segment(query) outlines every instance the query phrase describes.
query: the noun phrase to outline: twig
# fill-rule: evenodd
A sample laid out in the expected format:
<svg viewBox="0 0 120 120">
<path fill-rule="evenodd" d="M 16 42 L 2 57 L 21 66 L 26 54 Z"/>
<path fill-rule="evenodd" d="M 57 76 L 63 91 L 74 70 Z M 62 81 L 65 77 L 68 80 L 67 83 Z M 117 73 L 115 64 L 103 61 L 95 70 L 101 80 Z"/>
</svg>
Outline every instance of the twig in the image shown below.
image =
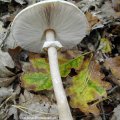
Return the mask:
<svg viewBox="0 0 120 120">
<path fill-rule="evenodd" d="M 18 105 L 12 105 L 12 106 L 17 108 L 20 109 L 20 108 L 25 111 L 24 109 L 31 111 L 37 112 L 37 113 L 50 115 L 55 115 L 56 117 L 56 114 L 48 113 L 42 111 L 38 111 L 30 109 L 29 109 L 26 107 Z"/>
<path fill-rule="evenodd" d="M 108 94 L 110 94 L 116 90 L 116 89 L 120 87 L 116 85 L 116 87 L 115 85 L 112 89 L 108 91 Z"/>
<path fill-rule="evenodd" d="M 103 120 L 106 120 L 106 117 L 103 105 L 103 102 L 101 102 L 100 105 L 102 113 L 102 116 Z"/>
<path fill-rule="evenodd" d="M 0 106 L 0 108 L 2 108 L 4 104 L 8 102 L 14 95 L 15 97 L 15 93 L 14 93 L 6 99 Z"/>
<path fill-rule="evenodd" d="M 33 115 L 22 108 L 16 105 L 11 105 L 16 108 L 17 108 L 26 113 L 30 115 Z"/>
</svg>

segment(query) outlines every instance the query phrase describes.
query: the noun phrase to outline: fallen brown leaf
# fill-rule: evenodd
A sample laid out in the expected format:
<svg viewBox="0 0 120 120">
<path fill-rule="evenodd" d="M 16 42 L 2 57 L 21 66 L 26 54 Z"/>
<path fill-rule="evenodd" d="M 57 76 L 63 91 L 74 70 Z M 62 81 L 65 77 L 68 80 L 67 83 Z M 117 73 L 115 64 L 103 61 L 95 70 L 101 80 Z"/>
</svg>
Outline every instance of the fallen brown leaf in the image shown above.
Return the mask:
<svg viewBox="0 0 120 120">
<path fill-rule="evenodd" d="M 10 85 L 16 78 L 18 76 L 11 76 L 13 77 L 0 78 L 0 87 L 6 87 Z"/>
<path fill-rule="evenodd" d="M 120 56 L 117 56 L 117 57 L 106 59 L 105 63 L 104 64 L 106 68 L 111 70 L 112 74 L 119 80 L 117 81 L 119 84 L 120 86 Z"/>
<path fill-rule="evenodd" d="M 117 12 L 120 12 L 120 0 L 112 0 L 112 4 L 114 8 Z"/>
<path fill-rule="evenodd" d="M 103 78 L 106 76 L 100 72 L 100 67 L 99 63 L 98 63 L 94 61 L 92 61 L 90 65 L 90 70 L 92 79 L 95 80 L 99 81 L 99 82 L 103 87 L 107 89 L 107 90 L 111 88 L 111 84 L 103 80 Z"/>
<path fill-rule="evenodd" d="M 98 18 L 99 17 L 93 16 L 93 14 L 89 12 L 86 12 L 85 14 L 89 23 L 91 28 L 100 21 Z"/>
</svg>

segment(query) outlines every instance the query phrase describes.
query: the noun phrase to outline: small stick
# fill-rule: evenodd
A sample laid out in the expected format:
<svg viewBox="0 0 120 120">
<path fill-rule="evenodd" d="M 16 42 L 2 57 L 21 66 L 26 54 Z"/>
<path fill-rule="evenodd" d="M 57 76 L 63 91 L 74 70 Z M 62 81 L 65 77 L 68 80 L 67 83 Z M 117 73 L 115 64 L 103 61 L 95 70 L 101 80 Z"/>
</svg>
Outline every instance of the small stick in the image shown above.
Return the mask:
<svg viewBox="0 0 120 120">
<path fill-rule="evenodd" d="M 102 113 L 102 116 L 103 120 L 106 120 L 106 117 L 103 105 L 103 102 L 101 102 L 100 105 Z"/>
</svg>

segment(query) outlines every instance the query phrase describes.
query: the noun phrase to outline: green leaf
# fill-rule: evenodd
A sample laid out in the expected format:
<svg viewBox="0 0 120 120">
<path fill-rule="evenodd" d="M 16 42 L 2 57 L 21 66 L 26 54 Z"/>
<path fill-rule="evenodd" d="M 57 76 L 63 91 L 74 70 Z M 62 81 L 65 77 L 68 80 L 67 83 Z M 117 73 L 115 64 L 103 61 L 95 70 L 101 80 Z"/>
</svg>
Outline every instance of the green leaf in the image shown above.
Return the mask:
<svg viewBox="0 0 120 120">
<path fill-rule="evenodd" d="M 30 60 L 32 66 L 30 67 L 34 68 L 35 71 L 38 71 L 44 73 L 49 73 L 50 69 L 49 71 L 49 66 L 48 61 L 44 58 L 35 58 Z"/>
<path fill-rule="evenodd" d="M 39 73 L 34 72 L 30 72 L 28 73 L 24 73 L 26 74 L 22 75 L 21 80 L 22 78 L 22 85 L 27 89 L 36 91 L 45 90 L 47 89 L 48 90 L 52 88 L 52 84 L 50 75 L 48 73 L 47 75 L 39 72 Z"/>
<path fill-rule="evenodd" d="M 99 49 L 103 50 L 102 51 L 102 53 L 110 53 L 111 51 L 112 50 L 110 41 L 106 38 L 102 38 L 100 41 L 100 44 Z"/>
<path fill-rule="evenodd" d="M 22 74 L 21 77 L 22 86 L 28 90 L 31 90 L 36 92 L 39 91 L 44 90 L 48 90 L 52 89 L 52 84 L 49 67 L 48 61 L 45 59 L 47 58 L 43 58 L 38 57 L 30 59 L 30 63 L 29 67 L 27 66 L 29 69 Z"/>
<path fill-rule="evenodd" d="M 85 61 L 82 68 L 83 68 L 83 69 L 79 71 L 78 75 L 74 76 L 72 80 L 72 84 L 67 90 L 67 92 L 71 99 L 70 100 L 70 105 L 74 108 L 78 108 L 82 111 L 86 113 L 89 113 L 90 112 L 94 114 L 98 114 L 99 112 L 98 107 L 97 109 L 96 104 L 89 105 L 88 103 L 92 102 L 93 101 L 98 100 L 103 97 L 102 96 L 106 97 L 107 93 L 106 94 L 106 90 L 103 86 L 100 78 L 102 76 L 97 76 L 100 75 L 100 72 L 93 68 L 94 69 L 88 69 L 89 67 L 89 63 L 88 60 L 85 64 Z M 95 76 L 97 77 L 93 79 L 93 76 L 96 74 L 95 73 L 99 75 Z M 89 71 L 93 71 L 92 73 Z M 108 84 L 107 82 L 104 84 Z"/>
<path fill-rule="evenodd" d="M 82 56 L 80 56 L 74 59 L 70 60 L 69 60 L 63 64 L 60 64 L 60 68 L 59 66 L 60 69 L 60 73 L 62 77 L 66 77 L 70 72 L 72 68 L 77 69 L 79 69 L 80 68 L 84 58 L 84 56 L 80 55 Z"/>
<path fill-rule="evenodd" d="M 36 91 L 45 90 L 50 90 L 48 89 L 52 88 L 52 83 L 51 79 L 49 66 L 48 61 L 44 58 L 36 57 L 38 58 L 34 58 L 30 59 L 30 63 L 29 70 L 24 72 L 21 77 L 22 86 L 27 89 L 30 90 Z M 80 56 L 74 59 L 69 60 L 68 58 L 63 57 L 63 56 L 59 58 L 62 63 L 60 63 L 59 67 L 60 69 L 61 77 L 66 77 L 70 72 L 72 68 L 77 69 L 79 69 L 83 61 L 84 57 L 83 55 Z"/>
</svg>

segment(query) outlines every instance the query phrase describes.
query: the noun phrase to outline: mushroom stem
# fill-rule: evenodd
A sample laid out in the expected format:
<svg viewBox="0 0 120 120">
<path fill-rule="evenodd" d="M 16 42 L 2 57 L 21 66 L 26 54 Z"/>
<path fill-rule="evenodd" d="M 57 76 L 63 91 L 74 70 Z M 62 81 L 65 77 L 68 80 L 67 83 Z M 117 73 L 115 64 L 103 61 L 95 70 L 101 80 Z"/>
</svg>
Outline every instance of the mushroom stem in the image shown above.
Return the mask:
<svg viewBox="0 0 120 120">
<path fill-rule="evenodd" d="M 51 47 L 48 48 L 48 53 L 49 59 L 50 69 L 52 80 L 54 90 L 58 106 L 59 118 L 61 120 L 73 120 L 70 109 L 68 103 L 65 92 L 63 86 L 60 74 L 59 69 L 58 63 L 57 50 L 56 48 L 51 46 Z M 55 36 L 53 31 L 51 30 L 50 30 L 46 32 L 46 40 L 49 41 L 55 41 Z"/>
</svg>

